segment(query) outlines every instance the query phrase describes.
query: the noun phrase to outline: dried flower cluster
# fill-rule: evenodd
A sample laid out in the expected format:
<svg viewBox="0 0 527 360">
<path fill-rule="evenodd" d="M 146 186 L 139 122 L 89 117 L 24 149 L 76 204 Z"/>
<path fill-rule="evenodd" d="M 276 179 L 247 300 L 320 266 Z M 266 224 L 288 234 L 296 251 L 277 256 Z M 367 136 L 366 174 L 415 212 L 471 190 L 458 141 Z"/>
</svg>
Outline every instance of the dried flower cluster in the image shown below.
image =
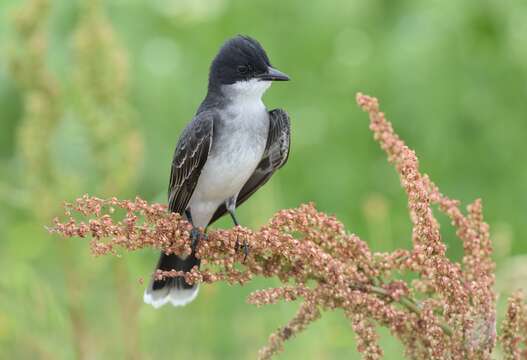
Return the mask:
<svg viewBox="0 0 527 360">
<path fill-rule="evenodd" d="M 380 110 L 376 99 L 358 93 L 357 100 L 360 107 L 370 115 L 370 129 L 400 176 L 402 185 L 408 196 L 408 205 L 413 226 L 413 247 L 408 250 L 396 250 L 390 253 L 374 253 L 358 236 L 348 233 L 336 218 L 317 211 L 313 204 L 302 205 L 298 208 L 278 211 L 268 223 L 256 231 L 241 227 L 212 231 L 198 249 L 198 255 L 202 260 L 202 268 L 184 274 L 188 282 L 210 282 L 224 281 L 242 284 L 257 276 L 276 277 L 283 283 L 283 287 L 260 290 L 250 294 L 248 301 L 258 306 L 302 299 L 299 311 L 291 321 L 270 336 L 267 344 L 260 352 L 260 359 L 268 359 L 283 349 L 283 344 L 321 316 L 323 310 L 343 309 L 357 337 L 358 350 L 365 359 L 379 359 L 384 355 L 378 343 L 376 325 L 385 326 L 405 345 L 407 357 L 417 359 L 489 359 L 496 343 L 495 295 L 492 289 L 494 278 L 488 225 L 483 221 L 481 201 L 477 200 L 469 206 L 467 216 L 459 209 L 459 203 L 443 195 L 427 176 L 421 173 L 416 155 L 398 136 Z M 179 215 L 168 213 L 164 205 L 150 204 L 138 198 L 133 201 L 106 200 L 85 196 L 66 206 L 66 220 L 56 220 L 52 231 L 67 237 L 92 237 L 91 248 L 95 255 L 114 254 L 119 249 L 136 250 L 146 247 L 154 247 L 169 253 L 188 253 L 190 225 Z M 519 358 L 520 326 L 527 330 L 525 306 L 518 297 L 512 299 L 503 329 L 502 341 L 504 350 L 513 359 Z M 466 253 L 461 263 L 451 261 L 445 254 L 446 246 L 442 240 L 438 222 L 432 213 L 432 203 L 449 216 Z M 246 239 L 251 249 L 248 259 L 235 249 L 239 239 Z M 410 283 L 394 279 L 394 275 L 405 272 L 417 273 L 418 279 Z M 157 272 L 154 276 L 161 277 L 183 275 L 177 271 Z M 124 215 L 118 220 L 120 210 Z"/>
<path fill-rule="evenodd" d="M 49 57 L 50 18 L 55 11 L 56 2 L 49 0 L 27 0 L 13 14 L 13 26 L 16 43 L 9 44 L 9 66 L 10 74 L 20 89 L 23 103 L 23 118 L 17 132 L 22 175 L 30 173 L 34 176 L 22 176 L 23 182 L 11 186 L 16 189 L 22 184 L 27 207 L 38 216 L 48 219 L 55 213 L 53 204 L 59 199 L 77 194 L 79 187 L 104 194 L 122 193 L 130 189 L 135 182 L 138 172 L 137 163 L 141 163 L 143 138 L 134 125 L 135 112 L 126 97 L 129 90 L 128 79 L 127 55 L 107 17 L 101 0 L 83 0 L 78 2 L 78 19 L 73 29 L 73 46 L 66 48 L 72 60 L 68 65 L 65 80 L 51 70 L 46 61 Z M 49 151 L 60 145 L 75 146 L 75 136 L 81 136 L 87 150 L 77 160 L 84 165 L 80 167 L 71 166 L 66 151 Z M 30 199 L 38 198 L 41 206 L 35 207 Z"/>
<path fill-rule="evenodd" d="M 51 7 L 49 0 L 33 0 L 14 13 L 13 23 L 18 46 L 10 46 L 9 59 L 9 69 L 12 77 L 22 91 L 23 115 L 17 134 L 18 151 L 25 173 L 33 173 L 31 177 L 22 177 L 28 192 L 28 198 L 38 198 L 42 206 L 36 208 L 47 209 L 52 208 L 57 199 L 53 197 L 53 185 L 59 181 L 60 177 L 52 171 L 52 162 L 49 156 L 48 146 L 54 135 L 54 130 L 57 125 L 61 115 L 61 88 L 58 80 L 45 64 L 48 51 L 48 40 L 46 31 Z M 42 217 L 49 217 L 51 213 L 47 212 Z"/>
<path fill-rule="evenodd" d="M 14 175 L 9 177 L 6 194 L 1 191 L 12 207 L 21 208 L 39 219 L 48 219 L 56 214 L 55 204 L 62 199 L 72 197 L 80 188 L 105 195 L 123 193 L 132 189 L 136 181 L 142 156 L 142 136 L 134 126 L 134 111 L 128 98 L 127 66 L 127 54 L 109 20 L 102 0 L 80 0 L 68 5 L 74 16 L 66 28 L 56 26 L 56 15 L 61 13 L 61 3 L 53 0 L 25 0 L 16 5 L 11 18 L 12 30 L 6 40 L 7 58 L 9 74 L 17 85 L 23 106 L 23 115 L 17 130 L 17 151 L 14 159 L 17 164 Z M 89 320 L 80 303 L 86 285 L 85 276 L 79 260 L 82 256 L 71 243 L 60 247 L 58 266 L 62 266 L 66 281 L 65 295 L 69 305 L 64 310 L 70 342 L 77 359 L 92 358 L 96 350 L 88 329 Z M 127 295 L 135 288 L 125 281 L 115 280 L 123 322 L 123 352 L 128 360 L 138 357 L 137 325 L 139 301 Z M 50 60 L 58 51 L 67 55 L 59 76 L 50 65 Z M 36 334 L 28 331 L 20 338 L 14 337 L 15 343 L 35 343 Z M 126 269 L 122 263 L 112 268 L 114 279 L 126 278 Z M 43 321 L 36 312 L 31 312 L 27 320 L 36 328 Z M 35 349 L 26 347 L 18 357 L 33 358 Z M 45 337 L 51 344 L 59 337 L 50 335 Z M 55 42 L 57 36 L 74 41 Z M 35 304 L 38 299 L 27 299 Z M 29 284 L 35 279 L 26 279 Z M 71 149 L 75 154 L 72 158 Z"/>
<path fill-rule="evenodd" d="M 506 360 L 512 360 L 527 359 L 527 305 L 524 301 L 524 297 L 522 293 L 518 291 L 509 298 L 506 317 L 502 324 L 501 334 L 500 338 L 501 342 L 501 346 Z"/>
</svg>

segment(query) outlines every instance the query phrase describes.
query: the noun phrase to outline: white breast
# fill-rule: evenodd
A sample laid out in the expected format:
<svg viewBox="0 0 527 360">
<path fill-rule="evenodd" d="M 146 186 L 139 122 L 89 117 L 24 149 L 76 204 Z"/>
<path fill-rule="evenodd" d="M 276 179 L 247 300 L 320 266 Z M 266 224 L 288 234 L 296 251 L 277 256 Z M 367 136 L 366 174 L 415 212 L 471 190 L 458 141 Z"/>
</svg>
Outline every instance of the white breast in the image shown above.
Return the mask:
<svg viewBox="0 0 527 360">
<path fill-rule="evenodd" d="M 217 132 L 213 136 L 213 148 L 203 168 L 196 187 L 189 204 L 195 226 L 206 226 L 217 208 L 229 198 L 237 195 L 243 186 L 252 174 L 260 161 L 264 152 L 267 139 L 269 123 L 268 114 L 265 107 L 260 98 L 249 101 L 235 101 L 222 112 L 222 119 Z"/>
</svg>

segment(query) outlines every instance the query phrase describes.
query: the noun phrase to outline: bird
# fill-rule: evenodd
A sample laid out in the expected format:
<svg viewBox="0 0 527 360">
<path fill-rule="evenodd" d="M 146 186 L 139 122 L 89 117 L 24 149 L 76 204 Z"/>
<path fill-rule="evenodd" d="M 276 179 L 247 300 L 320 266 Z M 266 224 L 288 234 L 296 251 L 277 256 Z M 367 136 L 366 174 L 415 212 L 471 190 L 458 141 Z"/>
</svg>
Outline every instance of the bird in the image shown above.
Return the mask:
<svg viewBox="0 0 527 360">
<path fill-rule="evenodd" d="M 235 226 L 239 225 L 235 210 L 270 179 L 273 174 L 288 161 L 290 146 L 290 118 L 286 111 L 279 109 L 267 110 L 261 98 L 274 81 L 290 81 L 289 76 L 272 66 L 266 52 L 258 41 L 248 36 L 238 35 L 225 41 L 212 61 L 209 72 L 207 94 L 193 117 L 179 137 L 172 160 L 168 192 L 168 210 L 180 214 L 193 226 L 190 232 L 191 252 L 188 256 L 161 253 L 156 269 L 167 271 L 172 270 L 188 272 L 194 267 L 200 265 L 200 260 L 195 255 L 197 244 L 205 238 L 208 226 L 224 215 L 229 214 Z M 144 302 L 158 308 L 169 303 L 175 306 L 184 306 L 195 299 L 199 288 L 198 284 L 189 284 L 182 276 L 160 279 L 152 278 L 144 293 Z M 240 246 L 246 257 L 249 251 L 246 241 Z"/>
</svg>

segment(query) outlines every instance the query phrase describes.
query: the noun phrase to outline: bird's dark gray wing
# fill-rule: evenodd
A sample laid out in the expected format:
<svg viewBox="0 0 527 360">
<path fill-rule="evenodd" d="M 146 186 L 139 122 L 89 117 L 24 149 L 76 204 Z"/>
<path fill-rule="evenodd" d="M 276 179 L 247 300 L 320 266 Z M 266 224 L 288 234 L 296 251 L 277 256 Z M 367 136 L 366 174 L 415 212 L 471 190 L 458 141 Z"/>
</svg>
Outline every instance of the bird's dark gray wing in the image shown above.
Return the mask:
<svg viewBox="0 0 527 360">
<path fill-rule="evenodd" d="M 290 146 L 290 122 L 288 114 L 283 109 L 274 109 L 269 112 L 269 131 L 265 150 L 261 160 L 254 172 L 245 184 L 239 194 L 236 203 L 237 207 L 245 201 L 256 191 L 270 179 L 274 172 L 283 166 L 286 162 L 288 158 Z M 210 224 L 222 216 L 228 211 L 223 203 L 217 210 L 211 219 Z"/>
<path fill-rule="evenodd" d="M 183 214 L 189 202 L 197 183 L 203 167 L 207 159 L 212 143 L 214 123 L 214 113 L 208 111 L 197 114 L 183 132 L 177 144 L 172 163 L 170 179 L 168 191 L 168 202 L 170 211 Z"/>
</svg>

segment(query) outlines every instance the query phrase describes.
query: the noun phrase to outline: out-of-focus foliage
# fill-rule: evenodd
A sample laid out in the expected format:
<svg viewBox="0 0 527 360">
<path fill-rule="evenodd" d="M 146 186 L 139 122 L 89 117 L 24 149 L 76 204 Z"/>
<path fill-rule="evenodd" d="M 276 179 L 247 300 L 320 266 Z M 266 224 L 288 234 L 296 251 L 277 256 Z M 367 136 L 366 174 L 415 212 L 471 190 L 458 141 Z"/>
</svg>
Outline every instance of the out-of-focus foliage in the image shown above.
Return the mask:
<svg viewBox="0 0 527 360">
<path fill-rule="evenodd" d="M 525 161 L 527 74 L 527 4 L 522 0 L 498 1 L 316 1 L 168 0 L 136 1 L 2 0 L 0 8 L 0 358 L 186 358 L 252 358 L 272 330 L 295 312 L 295 304 L 256 310 L 243 302 L 249 288 L 204 285 L 196 302 L 183 309 L 164 308 L 157 311 L 141 304 L 143 286 L 136 279 L 150 276 L 157 254 L 146 252 L 115 260 L 91 258 L 84 244 L 62 241 L 47 235 L 43 226 L 58 209 L 61 201 L 85 193 L 126 196 L 138 195 L 157 202 L 165 199 L 171 157 L 177 137 L 205 94 L 209 62 L 224 39 L 240 32 L 261 40 L 275 66 L 292 76 L 293 82 L 275 84 L 264 98 L 269 107 L 287 108 L 293 123 L 293 146 L 288 164 L 238 212 L 242 223 L 255 228 L 276 210 L 312 200 L 325 212 L 334 213 L 378 251 L 409 246 L 410 236 L 404 197 L 396 176 L 372 140 L 364 117 L 354 105 L 353 94 L 359 90 L 379 96 L 399 133 L 420 154 L 422 166 L 448 194 L 467 202 L 483 197 L 498 262 L 498 287 L 504 291 L 527 285 L 522 256 L 527 250 L 527 167 Z M 347 322 L 330 314 L 288 345 L 280 358 L 357 358 Z M 382 342 L 387 353 L 402 357 L 402 350 L 387 335 Z M 447 237 L 451 257 L 460 256 L 459 244 Z M 217 226 L 231 226 L 226 219 Z"/>
</svg>

